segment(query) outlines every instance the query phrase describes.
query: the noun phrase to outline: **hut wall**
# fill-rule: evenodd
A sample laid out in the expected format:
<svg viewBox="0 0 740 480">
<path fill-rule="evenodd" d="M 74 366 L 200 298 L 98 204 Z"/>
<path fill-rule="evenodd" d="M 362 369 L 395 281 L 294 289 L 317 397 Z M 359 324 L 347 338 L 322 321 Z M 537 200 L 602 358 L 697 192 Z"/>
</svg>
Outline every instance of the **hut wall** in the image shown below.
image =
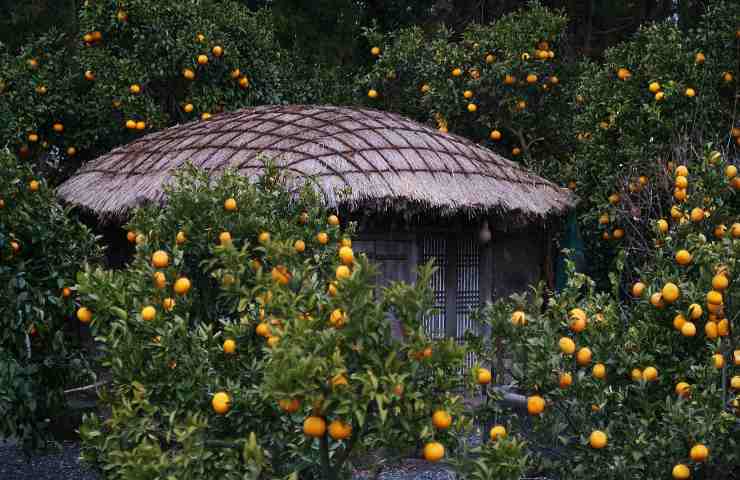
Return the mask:
<svg viewBox="0 0 740 480">
<path fill-rule="evenodd" d="M 493 301 L 504 298 L 514 293 L 520 293 L 526 291 L 529 286 L 537 283 L 542 277 L 545 252 L 542 236 L 543 231 L 536 229 L 525 229 L 506 233 L 502 232 L 494 232 L 492 243 L 493 267 L 492 277 Z"/>
</svg>

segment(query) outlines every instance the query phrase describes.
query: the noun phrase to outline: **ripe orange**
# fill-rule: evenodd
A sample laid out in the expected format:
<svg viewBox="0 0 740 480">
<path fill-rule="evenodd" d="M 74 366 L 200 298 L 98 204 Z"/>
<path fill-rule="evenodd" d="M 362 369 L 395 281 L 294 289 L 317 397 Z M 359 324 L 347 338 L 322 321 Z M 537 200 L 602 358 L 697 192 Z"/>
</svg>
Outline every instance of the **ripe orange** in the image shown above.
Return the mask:
<svg viewBox="0 0 740 480">
<path fill-rule="evenodd" d="M 572 385 L 573 379 L 572 375 L 568 372 L 564 372 L 559 375 L 559 386 L 561 389 L 565 389 Z"/>
<path fill-rule="evenodd" d="M 226 392 L 217 392 L 212 398 L 212 407 L 215 413 L 222 415 L 226 414 L 230 409 L 231 404 L 231 400 L 229 396 Z"/>
<path fill-rule="evenodd" d="M 71 146 L 67 148 L 66 152 L 69 157 L 72 157 L 76 155 L 77 151 L 77 150 L 75 147 Z"/>
<path fill-rule="evenodd" d="M 89 81 L 94 81 L 95 79 L 95 75 L 91 70 L 87 70 L 84 74 L 84 78 Z"/>
<path fill-rule="evenodd" d="M 615 205 L 619 203 L 620 199 L 620 195 L 617 193 L 612 193 L 608 198 L 609 203 L 613 205 Z"/>
<path fill-rule="evenodd" d="M 676 385 L 675 390 L 676 394 L 681 397 L 686 398 L 690 395 L 690 386 L 688 383 L 684 382 L 680 382 Z"/>
<path fill-rule="evenodd" d="M 197 56 L 197 63 L 200 65 L 206 65 L 209 61 L 208 55 L 202 54 Z"/>
<path fill-rule="evenodd" d="M 720 273 L 714 276 L 712 280 L 712 288 L 717 291 L 722 292 L 727 288 L 729 284 L 729 280 L 725 274 Z"/>
<path fill-rule="evenodd" d="M 517 310 L 512 313 L 511 318 L 511 323 L 516 326 L 522 326 L 527 324 L 527 320 L 526 316 L 524 312 L 520 310 Z"/>
<path fill-rule="evenodd" d="M 661 91 L 658 92 L 654 94 L 656 95 L 654 97 L 657 102 L 662 101 L 665 97 L 665 93 Z"/>
<path fill-rule="evenodd" d="M 191 283 L 189 279 L 185 277 L 182 277 L 177 279 L 175 283 L 173 288 L 175 293 L 179 295 L 183 295 L 187 294 L 191 287 Z"/>
<path fill-rule="evenodd" d="M 474 94 L 471 90 L 467 90 L 463 92 L 463 96 L 465 99 L 469 99 L 473 97 L 474 95 Z"/>
<path fill-rule="evenodd" d="M 194 80 L 195 78 L 195 73 L 192 69 L 188 68 L 186 68 L 182 70 L 182 74 L 185 79 L 190 80 Z"/>
<path fill-rule="evenodd" d="M 469 103 L 467 106 L 467 110 L 471 113 L 473 113 L 477 111 L 477 105 L 474 103 Z"/>
<path fill-rule="evenodd" d="M 696 94 L 696 93 L 695 89 L 688 87 L 690 88 L 686 88 L 685 93 L 684 91 L 685 96 L 689 98 L 693 98 Z"/>
<path fill-rule="evenodd" d="M 707 321 L 705 325 L 705 334 L 708 338 L 712 340 L 716 339 L 719 335 L 718 325 L 716 322 L 712 321 Z"/>
<path fill-rule="evenodd" d="M 352 428 L 351 424 L 344 422 L 340 420 L 334 420 L 329 424 L 328 431 L 330 436 L 335 440 L 343 440 L 347 439 L 351 436 L 352 432 Z"/>
<path fill-rule="evenodd" d="M 92 313 L 88 308 L 84 307 L 81 307 L 77 310 L 76 315 L 78 319 L 81 323 L 86 324 L 90 323 L 92 319 Z"/>
<path fill-rule="evenodd" d="M 592 358 L 592 354 L 591 350 L 587 347 L 583 347 L 577 351 L 576 358 L 577 364 L 581 366 L 586 366 L 591 362 Z"/>
<path fill-rule="evenodd" d="M 224 52 L 223 47 L 217 45 L 212 48 L 212 54 L 216 57 L 220 57 L 222 56 Z"/>
<path fill-rule="evenodd" d="M 267 337 L 267 345 L 269 348 L 273 348 L 279 343 L 280 339 L 278 336 L 272 336 L 272 335 Z"/>
<path fill-rule="evenodd" d="M 376 57 L 380 55 L 381 51 L 382 50 L 378 47 L 376 46 L 371 48 L 371 55 Z"/>
<path fill-rule="evenodd" d="M 683 464 L 678 464 L 673 467 L 672 471 L 672 475 L 674 479 L 680 480 L 684 480 L 690 478 L 690 468 Z"/>
<path fill-rule="evenodd" d="M 442 430 L 449 428 L 452 423 L 452 418 L 450 414 L 446 411 L 442 410 L 438 410 L 433 413 L 432 422 L 435 428 Z"/>
<path fill-rule="evenodd" d="M 159 271 L 155 271 L 153 275 L 153 281 L 155 288 L 160 289 L 161 289 L 165 288 L 167 281 L 166 276 L 163 272 Z"/>
<path fill-rule="evenodd" d="M 351 276 L 351 272 L 349 268 L 345 265 L 341 265 L 336 268 L 336 273 L 335 275 L 337 280 L 347 279 Z"/>
<path fill-rule="evenodd" d="M 682 249 L 682 250 L 677 251 L 675 255 L 675 259 L 678 264 L 682 266 L 685 266 L 691 263 L 692 259 L 692 257 L 691 253 L 686 250 Z"/>
<path fill-rule="evenodd" d="M 309 416 L 304 420 L 303 427 L 304 434 L 309 437 L 315 438 L 319 438 L 324 436 L 327 427 L 324 419 L 320 417 L 316 416 Z"/>
<path fill-rule="evenodd" d="M 452 70 L 452 76 L 457 77 L 459 77 L 463 74 L 462 69 L 458 68 L 456 68 Z"/>
<path fill-rule="evenodd" d="M 725 175 L 728 179 L 732 179 L 736 177 L 738 173 L 738 168 L 734 165 L 730 165 L 726 167 L 725 171 Z"/>
<path fill-rule="evenodd" d="M 634 381 L 639 381 L 643 380 L 644 376 L 643 372 L 639 368 L 635 368 L 631 370 L 630 374 L 630 378 Z"/>
<path fill-rule="evenodd" d="M 235 340 L 231 339 L 228 339 L 224 341 L 223 345 L 223 349 L 224 353 L 228 354 L 232 354 L 235 353 L 237 344 Z"/>
<path fill-rule="evenodd" d="M 162 304 L 163 308 L 167 311 L 170 311 L 174 308 L 175 304 L 175 300 L 172 298 L 168 297 L 163 300 Z"/>
<path fill-rule="evenodd" d="M 733 364 L 736 366 L 740 366 L 740 349 L 733 351 Z"/>
<path fill-rule="evenodd" d="M 705 462 L 709 455 L 709 450 L 704 444 L 699 443 L 692 446 L 690 452 L 690 456 L 693 461 L 698 463 Z"/>
<path fill-rule="evenodd" d="M 125 124 L 125 127 L 130 130 L 135 130 L 137 125 L 137 122 L 134 120 L 127 120 Z"/>
<path fill-rule="evenodd" d="M 242 76 L 239 80 L 239 86 L 242 88 L 247 88 L 249 85 L 249 80 L 246 76 Z"/>
<path fill-rule="evenodd" d="M 725 360 L 724 356 L 720 353 L 715 353 L 717 354 L 712 355 L 712 363 L 715 368 L 719 369 L 723 368 L 725 364 Z"/>
<path fill-rule="evenodd" d="M 156 308 L 150 305 L 145 307 L 141 310 L 141 314 L 142 320 L 147 321 L 153 321 L 156 317 Z"/>
<path fill-rule="evenodd" d="M 136 130 L 142 131 L 143 130 L 146 128 L 146 123 L 143 121 L 137 121 L 136 124 Z"/>
<path fill-rule="evenodd" d="M 301 253 L 305 252 L 306 246 L 305 242 L 302 240 L 298 240 L 294 242 L 294 249 L 297 253 Z"/>
<path fill-rule="evenodd" d="M 538 80 L 538 76 L 535 74 L 528 74 L 526 78 L 527 83 L 532 84 L 536 83 Z"/>
<path fill-rule="evenodd" d="M 694 323 L 689 321 L 686 321 L 681 328 L 681 332 L 683 336 L 692 337 L 696 335 L 696 327 Z"/>
<path fill-rule="evenodd" d="M 141 86 L 137 84 L 132 84 L 129 88 L 130 93 L 136 95 L 140 93 L 141 93 Z"/>
<path fill-rule="evenodd" d="M 232 212 L 237 210 L 237 203 L 235 199 L 233 198 L 229 198 L 225 200 L 224 205 L 224 209 L 227 211 Z"/>
<path fill-rule="evenodd" d="M 595 430 L 590 434 L 589 441 L 590 446 L 595 449 L 600 449 L 604 448 L 607 444 L 608 438 L 607 440 L 607 436 L 603 431 Z"/>
<path fill-rule="evenodd" d="M 659 82 L 655 81 L 650 83 L 648 88 L 651 93 L 657 93 L 660 89 L 661 87 Z"/>
<path fill-rule="evenodd" d="M 633 297 L 637 298 L 641 297 L 646 287 L 647 286 L 643 283 L 638 281 L 633 285 L 632 289 L 632 293 Z"/>
<path fill-rule="evenodd" d="M 168 253 L 162 250 L 158 250 L 153 253 L 151 263 L 154 268 L 166 268 L 169 264 L 169 258 Z"/>
<path fill-rule="evenodd" d="M 662 292 L 662 299 L 669 304 L 674 302 L 679 299 L 680 295 L 680 291 L 678 286 L 676 284 L 669 282 L 663 287 Z"/>
<path fill-rule="evenodd" d="M 440 460 L 444 457 L 445 453 L 445 448 L 441 443 L 437 442 L 430 442 L 425 445 L 423 451 L 424 459 L 430 462 L 436 462 Z"/>
<path fill-rule="evenodd" d="M 722 293 L 717 291 L 712 291 L 708 292 L 706 297 L 707 301 L 708 304 L 713 305 L 721 305 L 723 300 Z"/>
<path fill-rule="evenodd" d="M 367 96 L 371 99 L 375 99 L 378 97 L 378 93 L 377 90 L 373 89 L 370 89 L 367 94 Z"/>
<path fill-rule="evenodd" d="M 697 223 L 703 221 L 705 218 L 705 213 L 703 209 L 701 208 L 697 207 L 691 210 L 690 217 L 692 222 Z"/>
<path fill-rule="evenodd" d="M 265 338 L 269 337 L 271 332 L 270 333 L 270 328 L 268 323 L 262 322 L 257 325 L 256 330 L 257 335 L 261 336 Z"/>
<path fill-rule="evenodd" d="M 300 407 L 300 401 L 295 398 L 290 399 L 283 399 L 278 402 L 280 409 L 287 413 L 291 414 L 297 412 Z"/>
<path fill-rule="evenodd" d="M 354 256 L 353 251 L 350 247 L 342 246 L 339 251 L 339 256 L 342 264 L 348 266 L 352 265 L 354 261 Z"/>
<path fill-rule="evenodd" d="M 499 439 L 500 438 L 505 438 L 507 434 L 506 428 L 504 426 L 500 425 L 494 425 L 489 432 L 489 436 L 491 440 L 491 441 L 495 441 Z"/>
<path fill-rule="evenodd" d="M 31 180 L 29 183 L 28 187 L 31 192 L 36 192 L 38 191 L 40 187 L 40 183 L 39 182 L 35 180 Z"/>
<path fill-rule="evenodd" d="M 176 243 L 177 245 L 181 245 L 185 243 L 187 239 L 185 232 L 181 231 L 179 231 L 176 236 Z"/>
<path fill-rule="evenodd" d="M 201 115 L 201 120 L 204 121 L 210 120 L 212 115 L 208 112 L 203 112 Z"/>
<path fill-rule="evenodd" d="M 344 326 L 346 322 L 347 318 L 346 314 L 340 309 L 334 309 L 330 315 L 329 322 L 332 326 L 336 328 L 340 328 Z"/>
<path fill-rule="evenodd" d="M 491 371 L 485 368 L 478 368 L 476 376 L 478 385 L 486 385 L 491 383 L 492 379 L 492 375 Z"/>
<path fill-rule="evenodd" d="M 517 156 L 521 154 L 521 149 L 518 147 L 514 147 L 512 150 L 512 156 Z"/>
<path fill-rule="evenodd" d="M 64 287 L 62 290 L 62 297 L 65 298 L 69 298 L 71 295 L 71 289 L 68 287 Z"/>
<path fill-rule="evenodd" d="M 736 375 L 731 378 L 730 383 L 730 387 L 734 390 L 740 390 L 740 375 Z"/>
<path fill-rule="evenodd" d="M 569 327 L 572 332 L 577 333 L 583 332 L 586 328 L 587 324 L 585 318 L 575 317 L 571 317 L 571 322 L 570 320 Z"/>
<path fill-rule="evenodd" d="M 558 342 L 560 350 L 564 354 L 568 355 L 572 355 L 575 351 L 576 347 L 575 342 L 571 338 L 567 337 L 562 337 Z"/>
<path fill-rule="evenodd" d="M 218 238 L 221 245 L 224 246 L 230 245 L 232 241 L 232 238 L 230 232 L 226 231 L 220 233 Z"/>
<path fill-rule="evenodd" d="M 627 80 L 631 77 L 631 73 L 628 69 L 624 68 L 619 68 L 617 72 L 617 75 L 620 80 Z"/>
<path fill-rule="evenodd" d="M 606 378 L 606 366 L 602 363 L 598 363 L 593 366 L 592 373 L 593 377 L 600 380 Z"/>
<path fill-rule="evenodd" d="M 537 395 L 527 397 L 527 410 L 530 415 L 538 415 L 544 412 L 545 406 L 545 400 L 541 396 Z"/>
<path fill-rule="evenodd" d="M 652 366 L 650 366 L 645 368 L 642 374 L 642 377 L 645 381 L 650 382 L 656 381 L 658 376 L 658 372 L 656 368 Z"/>
<path fill-rule="evenodd" d="M 694 303 L 689 306 L 688 310 L 689 316 L 692 320 L 696 320 L 700 318 L 702 316 L 703 312 L 702 307 L 698 304 Z"/>
<path fill-rule="evenodd" d="M 730 227 L 730 231 L 733 238 L 738 239 L 740 238 L 740 223 L 735 223 Z"/>
</svg>

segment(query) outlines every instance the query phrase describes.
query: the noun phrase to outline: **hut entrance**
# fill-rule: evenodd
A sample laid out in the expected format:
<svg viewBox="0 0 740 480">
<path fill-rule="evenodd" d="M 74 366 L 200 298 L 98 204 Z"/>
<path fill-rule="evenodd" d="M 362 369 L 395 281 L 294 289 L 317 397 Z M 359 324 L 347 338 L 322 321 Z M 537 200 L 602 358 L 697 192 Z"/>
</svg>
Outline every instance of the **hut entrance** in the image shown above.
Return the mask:
<svg viewBox="0 0 740 480">
<path fill-rule="evenodd" d="M 476 235 L 471 234 L 425 234 L 420 240 L 421 262 L 425 263 L 433 259 L 438 269 L 435 273 L 432 280 L 436 312 L 425 318 L 425 325 L 430 335 L 434 338 L 452 337 L 460 340 L 467 330 L 476 330 L 471 317 L 471 310 L 479 306 L 481 299 L 481 273 L 486 270 L 481 267 L 481 248 Z"/>
</svg>

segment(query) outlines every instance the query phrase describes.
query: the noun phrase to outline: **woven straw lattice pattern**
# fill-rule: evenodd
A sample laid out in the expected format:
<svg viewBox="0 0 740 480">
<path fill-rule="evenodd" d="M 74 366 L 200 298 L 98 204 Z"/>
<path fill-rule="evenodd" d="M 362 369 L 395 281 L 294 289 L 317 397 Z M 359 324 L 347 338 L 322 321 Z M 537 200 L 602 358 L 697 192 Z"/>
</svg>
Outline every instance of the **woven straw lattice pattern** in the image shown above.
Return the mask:
<svg viewBox="0 0 740 480">
<path fill-rule="evenodd" d="M 396 114 L 368 109 L 294 105 L 290 106 L 265 106 L 221 114 L 208 121 L 178 125 L 140 138 L 90 162 L 59 188 L 60 198 L 105 215 L 121 215 L 142 201 L 159 201 L 174 171 L 188 162 L 215 173 L 229 166 L 252 178 L 263 169 L 262 156 L 270 158 L 288 174 L 298 179 L 312 177 L 322 190 L 330 206 L 357 206 L 365 204 L 392 206 L 395 201 L 415 202 L 443 213 L 496 211 L 540 218 L 561 213 L 574 205 L 571 193 L 527 171 L 520 166 L 462 137 L 442 133 Z"/>
</svg>

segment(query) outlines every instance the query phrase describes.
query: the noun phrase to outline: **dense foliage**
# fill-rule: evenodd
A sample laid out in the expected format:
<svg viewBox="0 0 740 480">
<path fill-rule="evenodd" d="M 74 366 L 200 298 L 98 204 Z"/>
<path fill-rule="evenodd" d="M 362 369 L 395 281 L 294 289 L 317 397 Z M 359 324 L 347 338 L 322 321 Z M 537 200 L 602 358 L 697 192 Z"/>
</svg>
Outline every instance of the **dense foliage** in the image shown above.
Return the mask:
<svg viewBox="0 0 740 480">
<path fill-rule="evenodd" d="M 737 169 L 724 161 L 718 152 L 688 158 L 660 180 L 681 182 L 688 178 L 689 200 L 675 206 L 681 216 L 650 219 L 651 230 L 645 232 L 654 243 L 650 264 L 639 270 L 628 301 L 620 302 L 618 272 L 613 272 L 614 292 L 596 293 L 593 281 L 581 274 L 571 274 L 567 288 L 545 301 L 542 290 L 533 291 L 532 299 L 521 295 L 487 308 L 482 317 L 491 327 L 491 341 L 479 347 L 494 362 L 508 356 L 512 366 L 499 372 L 499 382 L 510 377 L 518 388 L 543 397 L 548 405 L 532 426 L 535 448 L 557 448 L 542 459 L 542 468 L 563 477 L 576 474 L 579 478 L 665 478 L 692 472 L 704 478 L 732 478 L 740 466 L 740 339 L 736 325 L 740 289 L 737 279 L 740 257 L 740 214 L 728 201 L 738 195 L 732 186 Z M 513 424 L 518 425 L 517 416 L 510 417 Z"/>
<path fill-rule="evenodd" d="M 57 203 L 47 183 L 7 152 L 0 151 L 0 418 L 0 436 L 15 437 L 27 447 L 41 446 L 48 436 L 47 421 L 65 410 L 66 403 L 63 390 L 90 378 L 89 365 L 81 350 L 78 325 L 73 316 L 75 274 L 88 260 L 96 260 L 100 252 L 89 229 L 71 218 Z"/>
</svg>

